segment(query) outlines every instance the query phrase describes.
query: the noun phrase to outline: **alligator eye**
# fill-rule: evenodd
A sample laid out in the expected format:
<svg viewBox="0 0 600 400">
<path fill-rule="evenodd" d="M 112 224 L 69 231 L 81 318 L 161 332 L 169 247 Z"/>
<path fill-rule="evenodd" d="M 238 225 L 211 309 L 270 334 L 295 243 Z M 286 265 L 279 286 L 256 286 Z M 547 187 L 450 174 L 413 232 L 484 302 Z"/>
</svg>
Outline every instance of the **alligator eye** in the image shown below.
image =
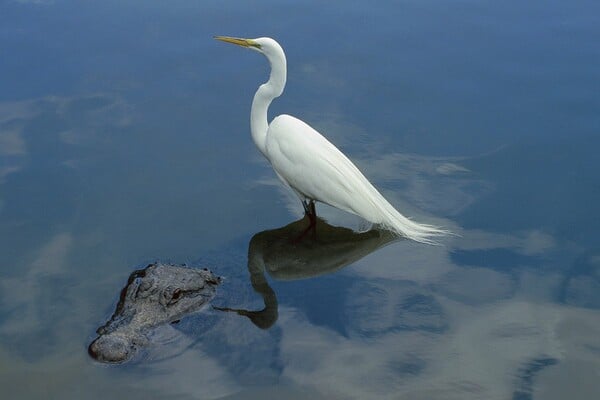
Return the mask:
<svg viewBox="0 0 600 400">
<path fill-rule="evenodd" d="M 177 301 L 180 297 L 182 293 L 183 292 L 179 289 L 177 289 L 173 292 L 171 301 Z"/>
<path fill-rule="evenodd" d="M 177 303 L 184 293 L 181 289 L 170 287 L 165 288 L 159 297 L 159 301 L 161 305 L 165 306 L 169 306 L 173 305 Z"/>
</svg>

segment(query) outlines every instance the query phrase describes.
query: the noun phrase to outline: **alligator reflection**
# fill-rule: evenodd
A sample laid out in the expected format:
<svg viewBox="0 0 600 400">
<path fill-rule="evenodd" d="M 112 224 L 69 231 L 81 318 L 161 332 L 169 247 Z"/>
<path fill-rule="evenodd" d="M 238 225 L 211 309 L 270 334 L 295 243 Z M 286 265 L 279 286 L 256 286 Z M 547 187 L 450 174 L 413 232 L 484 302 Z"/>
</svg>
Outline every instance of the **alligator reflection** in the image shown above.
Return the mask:
<svg viewBox="0 0 600 400">
<path fill-rule="evenodd" d="M 322 219 L 317 217 L 315 231 L 305 235 L 307 221 L 305 217 L 284 227 L 265 231 L 255 234 L 250 241 L 248 255 L 248 268 L 253 289 L 262 297 L 265 305 L 264 309 L 256 311 L 221 307 L 212 307 L 218 310 L 235 313 L 247 317 L 260 329 L 269 329 L 278 319 L 278 301 L 275 293 L 269 285 L 264 273 L 265 269 L 271 277 L 278 280 L 293 280 L 311 278 L 337 271 L 399 238 L 388 231 L 373 229 L 360 233 L 347 228 L 332 226 Z"/>
</svg>

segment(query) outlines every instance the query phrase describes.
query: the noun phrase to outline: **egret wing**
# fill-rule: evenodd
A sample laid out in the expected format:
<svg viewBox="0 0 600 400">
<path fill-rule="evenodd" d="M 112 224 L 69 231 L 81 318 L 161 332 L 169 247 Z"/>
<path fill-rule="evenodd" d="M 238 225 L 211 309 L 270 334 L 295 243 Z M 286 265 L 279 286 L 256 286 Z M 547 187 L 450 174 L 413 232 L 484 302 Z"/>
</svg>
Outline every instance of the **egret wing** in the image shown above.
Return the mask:
<svg viewBox="0 0 600 400">
<path fill-rule="evenodd" d="M 281 115 L 273 120 L 269 127 L 266 144 L 268 158 L 279 177 L 295 190 L 304 196 L 359 215 L 363 214 L 370 208 L 366 206 L 370 203 L 373 192 L 380 196 L 376 190 L 352 162 L 338 149 L 317 131 L 302 121 L 288 115 Z"/>
</svg>

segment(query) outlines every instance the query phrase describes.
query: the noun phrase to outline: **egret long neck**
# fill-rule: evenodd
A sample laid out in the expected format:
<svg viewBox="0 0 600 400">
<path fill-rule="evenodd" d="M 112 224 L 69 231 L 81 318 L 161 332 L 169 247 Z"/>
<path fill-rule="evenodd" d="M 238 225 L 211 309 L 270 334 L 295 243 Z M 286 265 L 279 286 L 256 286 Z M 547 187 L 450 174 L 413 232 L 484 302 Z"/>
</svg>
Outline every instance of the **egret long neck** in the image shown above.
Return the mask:
<svg viewBox="0 0 600 400">
<path fill-rule="evenodd" d="M 267 56 L 271 65 L 271 73 L 268 81 L 260 86 L 255 95 L 252 103 L 251 116 L 251 132 L 253 140 L 260 151 L 266 158 L 266 139 L 268 127 L 268 109 L 273 99 L 280 96 L 284 89 L 286 81 L 286 61 L 285 56 L 283 52 L 274 56 Z"/>
</svg>

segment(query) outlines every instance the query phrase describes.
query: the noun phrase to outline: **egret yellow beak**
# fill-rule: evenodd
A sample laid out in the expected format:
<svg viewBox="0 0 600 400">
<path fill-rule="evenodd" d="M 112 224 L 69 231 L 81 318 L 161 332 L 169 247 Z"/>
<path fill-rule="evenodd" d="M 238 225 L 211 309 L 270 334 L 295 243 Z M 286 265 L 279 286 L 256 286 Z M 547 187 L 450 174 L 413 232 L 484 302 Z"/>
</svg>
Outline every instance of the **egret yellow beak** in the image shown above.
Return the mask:
<svg viewBox="0 0 600 400">
<path fill-rule="evenodd" d="M 252 47 L 260 49 L 261 45 L 257 43 L 253 40 L 251 39 L 239 38 L 223 36 L 214 36 L 214 39 L 229 43 L 235 44 L 244 47 Z"/>
</svg>

